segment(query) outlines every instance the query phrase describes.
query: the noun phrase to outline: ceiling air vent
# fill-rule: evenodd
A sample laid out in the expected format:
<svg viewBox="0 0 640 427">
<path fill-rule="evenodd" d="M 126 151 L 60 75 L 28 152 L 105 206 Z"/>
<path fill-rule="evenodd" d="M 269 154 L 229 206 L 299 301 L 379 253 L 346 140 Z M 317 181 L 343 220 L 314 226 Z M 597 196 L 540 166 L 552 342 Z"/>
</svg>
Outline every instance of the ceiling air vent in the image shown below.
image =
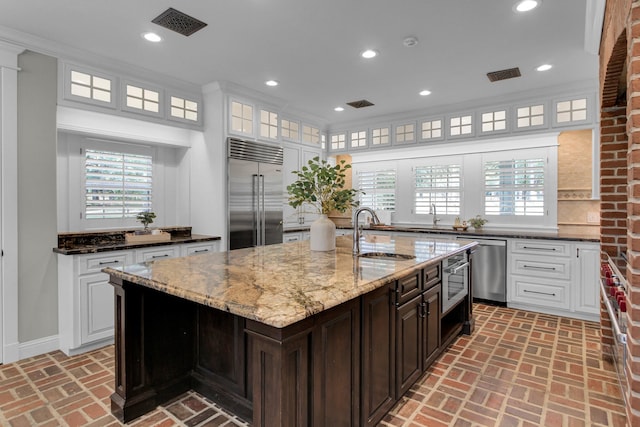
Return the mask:
<svg viewBox="0 0 640 427">
<path fill-rule="evenodd" d="M 172 8 L 169 8 L 151 21 L 151 22 L 183 35 L 188 36 L 207 26 L 207 24 Z"/>
<path fill-rule="evenodd" d="M 358 100 L 360 101 L 355 101 L 349 102 L 346 104 L 352 107 L 357 109 L 366 107 L 373 106 L 374 104 L 367 100 Z"/>
<path fill-rule="evenodd" d="M 497 81 L 504 80 L 512 78 L 520 77 L 521 75 L 519 67 L 512 68 L 503 70 L 501 70 L 487 73 L 487 76 L 492 83 Z"/>
</svg>

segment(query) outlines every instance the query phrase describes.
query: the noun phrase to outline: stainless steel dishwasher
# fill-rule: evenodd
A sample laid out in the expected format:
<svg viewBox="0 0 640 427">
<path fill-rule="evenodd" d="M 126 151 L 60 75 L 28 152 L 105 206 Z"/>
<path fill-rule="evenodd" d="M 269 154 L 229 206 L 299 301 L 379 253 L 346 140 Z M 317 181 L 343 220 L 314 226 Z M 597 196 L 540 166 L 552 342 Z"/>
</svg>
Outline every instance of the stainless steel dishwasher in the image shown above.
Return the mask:
<svg viewBox="0 0 640 427">
<path fill-rule="evenodd" d="M 476 241 L 480 244 L 472 254 L 472 272 L 471 270 L 473 299 L 476 299 L 501 303 L 506 304 L 506 240 L 490 239 L 478 239 L 471 236 L 467 237 L 458 236 L 459 239 L 472 240 Z"/>
</svg>

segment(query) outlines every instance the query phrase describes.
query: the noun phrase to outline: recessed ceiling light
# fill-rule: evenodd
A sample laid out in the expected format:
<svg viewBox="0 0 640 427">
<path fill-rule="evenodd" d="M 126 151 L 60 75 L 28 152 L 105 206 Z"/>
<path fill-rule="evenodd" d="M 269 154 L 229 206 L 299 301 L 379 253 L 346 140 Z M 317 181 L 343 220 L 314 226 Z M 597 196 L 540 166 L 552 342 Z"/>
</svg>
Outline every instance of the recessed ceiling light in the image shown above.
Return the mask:
<svg viewBox="0 0 640 427">
<path fill-rule="evenodd" d="M 269 80 L 264 83 L 268 86 L 269 86 L 273 87 L 278 86 L 279 82 L 275 80 Z"/>
<path fill-rule="evenodd" d="M 431 91 L 427 90 L 423 90 L 419 92 L 419 95 L 424 96 L 430 95 L 431 93 Z"/>
<path fill-rule="evenodd" d="M 552 65 L 548 64 L 544 64 L 539 66 L 535 69 L 538 71 L 547 71 L 551 69 L 552 67 Z"/>
<path fill-rule="evenodd" d="M 339 112 L 345 111 L 344 110 L 344 108 L 340 106 L 337 107 L 336 108 L 335 106 L 334 111 Z"/>
<path fill-rule="evenodd" d="M 374 50 L 369 49 L 364 51 L 361 54 L 362 57 L 366 59 L 370 59 L 376 57 L 378 54 L 378 52 Z"/>
<path fill-rule="evenodd" d="M 515 6 L 515 10 L 518 12 L 526 12 L 534 9 L 540 5 L 541 1 L 542 0 L 520 0 Z"/>
<path fill-rule="evenodd" d="M 147 41 L 156 43 L 162 41 L 162 37 L 161 37 L 157 34 L 153 32 L 145 32 L 147 33 L 143 33 L 142 36 Z"/>
</svg>

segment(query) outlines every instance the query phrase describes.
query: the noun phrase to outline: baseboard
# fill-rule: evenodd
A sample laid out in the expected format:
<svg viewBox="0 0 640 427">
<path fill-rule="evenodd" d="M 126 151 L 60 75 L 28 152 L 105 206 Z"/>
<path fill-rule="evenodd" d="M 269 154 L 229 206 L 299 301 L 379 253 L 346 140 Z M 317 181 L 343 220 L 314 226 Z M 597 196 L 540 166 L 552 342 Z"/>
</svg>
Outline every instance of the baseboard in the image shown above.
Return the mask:
<svg viewBox="0 0 640 427">
<path fill-rule="evenodd" d="M 0 360 L 0 364 L 5 364 L 14 362 L 20 360 L 20 354 L 19 343 L 16 342 L 11 344 L 5 345 L 3 349 L 2 359 Z"/>
<path fill-rule="evenodd" d="M 19 345 L 19 360 L 24 359 L 36 356 L 42 354 L 57 350 L 59 349 L 59 342 L 58 335 L 53 335 L 55 336 L 46 337 L 26 342 Z"/>
</svg>

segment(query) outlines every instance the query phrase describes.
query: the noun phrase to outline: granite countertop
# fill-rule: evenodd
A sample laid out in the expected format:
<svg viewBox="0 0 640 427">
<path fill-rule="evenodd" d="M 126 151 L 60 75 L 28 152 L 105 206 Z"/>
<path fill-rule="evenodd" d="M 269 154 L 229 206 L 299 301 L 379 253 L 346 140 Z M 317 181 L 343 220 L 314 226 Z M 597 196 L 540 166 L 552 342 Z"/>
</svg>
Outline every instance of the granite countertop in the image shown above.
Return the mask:
<svg viewBox="0 0 640 427">
<path fill-rule="evenodd" d="M 449 240 L 420 237 L 393 237 L 380 235 L 361 239 L 361 252 L 388 252 L 415 255 L 415 259 L 407 260 L 375 259 L 352 256 L 352 237 L 337 237 L 337 250 L 329 252 L 311 252 L 308 241 L 280 244 L 179 258 L 161 260 L 101 270 L 111 275 L 131 282 L 280 328 L 287 326 L 376 289 L 450 255 L 475 246 L 476 242 L 461 240 Z"/>
<path fill-rule="evenodd" d="M 497 230 L 485 229 L 477 231 L 471 227 L 465 231 L 459 230 L 455 230 L 450 226 L 438 226 L 434 227 L 422 226 L 398 225 L 385 225 L 379 226 L 364 227 L 364 230 L 377 231 L 409 232 L 436 234 L 462 236 L 467 236 L 471 239 L 494 238 L 542 239 L 549 240 L 581 241 L 586 242 L 601 242 L 598 237 L 567 233 L 555 232 L 544 232 L 525 230 Z M 337 227 L 343 229 L 351 229 L 351 227 Z"/>
</svg>

